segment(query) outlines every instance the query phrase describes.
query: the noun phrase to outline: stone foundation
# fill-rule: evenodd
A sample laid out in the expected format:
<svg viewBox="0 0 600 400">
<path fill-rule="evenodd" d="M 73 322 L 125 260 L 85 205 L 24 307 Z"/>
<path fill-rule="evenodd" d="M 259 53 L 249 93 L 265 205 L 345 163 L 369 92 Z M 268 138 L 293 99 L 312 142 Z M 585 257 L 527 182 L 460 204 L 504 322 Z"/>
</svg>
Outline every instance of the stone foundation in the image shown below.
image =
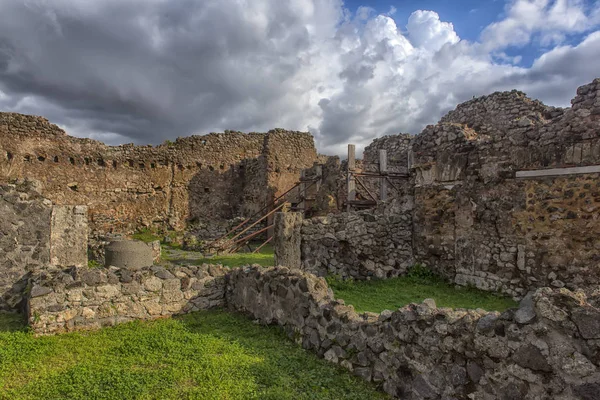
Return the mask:
<svg viewBox="0 0 600 400">
<path fill-rule="evenodd" d="M 432 300 L 379 314 L 369 313 L 358 314 L 341 300 L 335 300 L 325 281 L 312 275 L 285 268 L 248 268 L 231 271 L 226 298 L 229 308 L 245 313 L 265 324 L 278 324 L 284 328 L 289 337 L 328 360 L 338 364 L 366 380 L 381 385 L 384 391 L 397 398 L 408 399 L 593 399 L 600 392 L 600 311 L 598 307 L 599 291 L 588 297 L 582 292 L 544 288 L 523 300 L 519 309 L 502 313 L 471 310 L 437 308 Z"/>
<path fill-rule="evenodd" d="M 28 321 L 35 334 L 51 334 L 79 330 L 94 329 L 134 320 L 144 320 L 224 306 L 225 284 L 225 269 L 220 266 L 204 266 L 175 267 L 168 269 L 158 266 L 146 268 L 136 271 L 111 267 L 107 269 L 77 268 L 49 271 L 39 274 L 31 280 L 28 301 Z"/>
</svg>

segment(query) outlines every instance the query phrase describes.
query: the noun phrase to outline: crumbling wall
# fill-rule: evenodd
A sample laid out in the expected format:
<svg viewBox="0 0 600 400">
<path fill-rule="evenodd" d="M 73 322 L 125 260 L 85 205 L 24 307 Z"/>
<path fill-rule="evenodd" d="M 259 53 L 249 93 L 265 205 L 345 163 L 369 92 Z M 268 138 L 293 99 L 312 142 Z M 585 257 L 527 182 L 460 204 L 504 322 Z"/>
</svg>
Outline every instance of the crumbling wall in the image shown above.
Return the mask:
<svg viewBox="0 0 600 400">
<path fill-rule="evenodd" d="M 283 327 L 289 337 L 320 356 L 349 370 L 357 376 L 380 385 L 386 393 L 398 398 L 433 399 L 593 399 L 600 388 L 600 312 L 597 292 L 588 297 L 582 292 L 544 288 L 523 300 L 518 310 L 508 310 L 503 313 L 459 309 L 437 308 L 431 298 L 420 304 L 411 304 L 395 311 L 357 314 L 353 308 L 334 298 L 324 279 L 296 270 L 277 268 L 246 268 L 232 271 L 228 283 L 226 299 L 229 308 L 246 313 L 265 324 L 277 324 Z"/>
<path fill-rule="evenodd" d="M 321 276 L 330 275 L 337 275 L 345 278 L 364 279 L 371 277 L 386 278 L 401 275 L 413 264 L 412 241 L 412 219 L 410 213 L 363 211 L 328 215 L 304 220 L 301 231 L 301 251 L 302 269 Z"/>
<path fill-rule="evenodd" d="M 300 268 L 302 264 L 301 247 L 302 237 L 301 232 L 303 220 L 304 219 L 302 213 L 296 212 L 279 212 L 274 214 L 274 233 L 273 237 L 274 257 L 274 261 L 275 265 L 281 265 L 293 268 Z"/>
<path fill-rule="evenodd" d="M 459 284 L 472 284 L 484 290 L 497 290 L 519 297 L 532 288 L 546 286 L 577 288 L 596 285 L 600 282 L 599 245 L 597 239 L 600 229 L 598 189 L 600 185 L 599 174 L 564 175 L 524 179 L 516 179 L 516 172 L 522 170 L 559 168 L 600 164 L 600 104 L 596 99 L 600 89 L 600 79 L 579 89 L 571 109 L 556 109 L 526 98 L 524 94 L 516 91 L 492 94 L 463 104 L 443 118 L 439 124 L 428 127 L 414 139 L 413 150 L 414 157 L 413 172 L 415 181 L 414 198 L 414 249 L 416 259 Z"/>
<path fill-rule="evenodd" d="M 30 183 L 21 183 L 17 185 L 0 185 L 0 311 L 14 311 L 20 308 L 29 275 L 34 269 L 48 265 L 50 261 L 50 223 L 52 211 L 52 203 L 41 196 Z"/>
<path fill-rule="evenodd" d="M 50 264 L 57 266 L 75 266 L 80 267 L 87 266 L 88 262 L 88 214 L 86 206 L 53 206 L 50 227 L 51 232 L 50 239 Z"/>
<path fill-rule="evenodd" d="M 214 222 L 218 224 L 235 217 L 245 216 L 263 207 L 274 193 L 286 190 L 288 184 L 299 177 L 301 168 L 309 168 L 317 157 L 312 137 L 306 133 L 277 130 L 265 134 L 233 132 L 183 138 L 157 146 L 135 146 L 131 144 L 112 147 L 93 140 L 72 137 L 43 118 L 12 113 L 0 113 L 0 183 L 26 177 L 40 181 L 43 195 L 59 205 L 88 205 L 90 224 L 93 234 L 130 233 L 142 227 L 156 226 L 182 229 L 189 223 Z"/>
<path fill-rule="evenodd" d="M 64 270 L 55 270 L 35 275 L 30 283 L 31 288 L 28 298 L 28 315 L 29 325 L 36 334 L 49 334 L 79 330 L 96 329 L 134 320 L 152 319 L 177 314 L 224 306 L 226 269 L 221 266 L 178 266 L 168 269 L 158 266 L 150 267 L 135 271 L 111 267 L 107 269 L 75 268 Z"/>
<path fill-rule="evenodd" d="M 32 273 L 58 266 L 87 266 L 87 209 L 83 206 L 67 207 L 53 206 L 51 201 L 41 196 L 34 182 L 20 181 L 16 184 L 0 185 L 0 311 L 20 311 L 21 309 L 27 282 Z"/>
<path fill-rule="evenodd" d="M 401 134 L 377 138 L 369 145 L 364 150 L 362 162 L 362 170 L 369 173 L 380 173 L 380 150 L 385 150 L 387 162 L 386 169 L 387 178 L 385 183 L 386 187 L 386 198 L 393 198 L 400 199 L 408 208 L 412 207 L 414 183 L 412 177 L 408 175 L 411 158 L 412 145 L 414 137 L 412 134 Z M 377 177 L 361 177 L 361 182 L 376 198 L 380 200 L 382 179 Z M 361 184 L 356 190 L 365 197 L 369 198 Z M 406 178 L 399 175 L 406 175 Z"/>
</svg>

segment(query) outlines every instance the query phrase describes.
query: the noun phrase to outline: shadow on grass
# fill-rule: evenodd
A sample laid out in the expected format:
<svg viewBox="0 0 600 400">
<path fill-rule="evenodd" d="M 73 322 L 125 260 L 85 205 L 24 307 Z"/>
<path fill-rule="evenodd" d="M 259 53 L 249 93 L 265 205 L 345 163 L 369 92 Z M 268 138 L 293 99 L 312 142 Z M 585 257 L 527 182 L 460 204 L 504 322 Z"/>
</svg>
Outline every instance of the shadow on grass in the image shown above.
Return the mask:
<svg viewBox="0 0 600 400">
<path fill-rule="evenodd" d="M 348 370 L 319 358 L 313 353 L 305 350 L 291 340 L 279 326 L 265 326 L 250 322 L 247 316 L 237 313 L 224 312 L 219 309 L 188 314 L 176 317 L 192 332 L 204 335 L 208 334 L 242 347 L 246 354 L 259 358 L 262 362 L 253 364 L 250 368 L 253 379 L 261 389 L 260 398 L 273 399 L 389 399 L 387 395 L 378 391 L 376 387 L 352 375 Z"/>
<path fill-rule="evenodd" d="M 28 329 L 26 321 L 26 316 L 23 314 L 12 313 L 8 313 L 0 312 L 0 332 L 10 332 L 25 331 Z"/>
</svg>

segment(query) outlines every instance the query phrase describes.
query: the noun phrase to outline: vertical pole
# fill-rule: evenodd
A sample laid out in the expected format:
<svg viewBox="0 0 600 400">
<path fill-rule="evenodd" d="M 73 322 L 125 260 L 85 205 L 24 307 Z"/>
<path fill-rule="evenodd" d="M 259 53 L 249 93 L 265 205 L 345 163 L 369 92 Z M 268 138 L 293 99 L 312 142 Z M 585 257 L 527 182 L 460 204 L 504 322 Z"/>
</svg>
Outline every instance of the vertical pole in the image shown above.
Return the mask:
<svg viewBox="0 0 600 400">
<path fill-rule="evenodd" d="M 301 183 L 299 189 L 299 199 L 298 208 L 302 210 L 300 211 L 305 214 L 306 208 L 306 204 L 305 200 L 306 194 L 306 183 L 304 182 L 306 175 L 306 170 L 302 168 L 300 179 Z"/>
<path fill-rule="evenodd" d="M 316 176 L 317 180 L 316 185 L 316 193 L 318 193 L 321 187 L 322 181 L 322 173 L 323 175 L 322 169 L 323 171 L 322 165 L 317 165 L 315 168 Z"/>
<path fill-rule="evenodd" d="M 350 211 L 351 209 L 350 201 L 354 201 L 356 198 L 356 184 L 355 179 L 353 173 L 356 167 L 355 152 L 355 144 L 348 144 L 348 161 L 347 184 L 347 211 Z"/>
<path fill-rule="evenodd" d="M 379 152 L 379 172 L 381 176 L 380 193 L 380 200 L 383 201 L 387 200 L 387 177 L 386 179 L 387 171 L 387 151 L 382 149 Z"/>
</svg>

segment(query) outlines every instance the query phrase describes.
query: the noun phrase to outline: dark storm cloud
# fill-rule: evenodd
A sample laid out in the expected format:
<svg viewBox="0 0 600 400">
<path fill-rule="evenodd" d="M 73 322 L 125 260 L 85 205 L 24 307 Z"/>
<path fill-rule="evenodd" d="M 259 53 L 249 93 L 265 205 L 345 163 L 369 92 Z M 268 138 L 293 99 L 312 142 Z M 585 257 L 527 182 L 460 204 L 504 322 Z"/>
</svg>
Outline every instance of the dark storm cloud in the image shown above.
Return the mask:
<svg viewBox="0 0 600 400">
<path fill-rule="evenodd" d="M 224 6 L 224 1 L 102 1 L 91 3 L 58 1 L 54 3 L 2 1 L 0 19 L 0 89 L 12 99 L 32 96 L 39 101 L 37 113 L 54 116 L 54 122 L 67 124 L 70 119 L 85 121 L 84 125 L 95 131 L 117 132 L 139 142 L 160 141 L 167 137 L 222 127 L 230 119 L 234 129 L 261 127 L 269 119 L 258 115 L 228 115 L 248 103 L 257 102 L 264 108 L 281 97 L 279 85 L 295 75 L 300 66 L 296 56 L 309 46 L 308 32 L 292 11 L 272 1 L 268 9 L 270 14 L 265 22 L 255 21 L 242 10 Z M 41 98 L 62 109 L 59 113 L 43 109 Z"/>
<path fill-rule="evenodd" d="M 593 80 L 600 60 L 600 32 L 592 33 L 598 16 L 589 16 L 573 2 L 568 12 L 585 20 L 588 37 L 579 44 L 553 47 L 529 68 L 497 63 L 503 43 L 520 43 L 524 26 L 533 38 L 538 31 L 549 37 L 558 37 L 575 28 L 556 22 L 554 31 L 540 22 L 553 16 L 551 9 L 536 3 L 535 24 L 531 26 L 530 15 L 519 14 L 518 7 L 527 0 L 516 0 L 506 14 L 510 17 L 486 30 L 480 43 L 461 42 L 450 23 L 441 21 L 434 11 L 418 11 L 409 18 L 404 35 L 390 16 L 360 13 L 354 16 L 342 8 L 341 0 L 103 0 L 87 1 L 65 0 L 0 0 L 0 110 L 42 115 L 76 135 L 92 137 L 112 143 L 156 143 L 179 136 L 227 129 L 264 131 L 276 127 L 313 131 L 321 152 L 342 154 L 350 140 L 362 147 L 378 136 L 403 132 L 416 133 L 462 101 L 494 91 L 517 88 L 552 105 L 567 105 L 577 86 Z"/>
</svg>

